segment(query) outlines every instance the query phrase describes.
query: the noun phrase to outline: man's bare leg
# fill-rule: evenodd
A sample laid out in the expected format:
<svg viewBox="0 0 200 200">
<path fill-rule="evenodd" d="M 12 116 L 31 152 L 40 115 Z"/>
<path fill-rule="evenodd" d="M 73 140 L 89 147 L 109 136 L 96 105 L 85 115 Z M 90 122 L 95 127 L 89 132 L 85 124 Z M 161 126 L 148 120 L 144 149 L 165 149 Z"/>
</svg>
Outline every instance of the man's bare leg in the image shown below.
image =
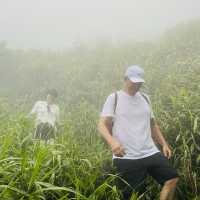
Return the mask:
<svg viewBox="0 0 200 200">
<path fill-rule="evenodd" d="M 166 181 L 164 185 L 160 194 L 160 200 L 173 200 L 174 198 L 175 190 L 177 185 L 178 179 L 179 178 L 173 178 L 173 179 Z"/>
</svg>

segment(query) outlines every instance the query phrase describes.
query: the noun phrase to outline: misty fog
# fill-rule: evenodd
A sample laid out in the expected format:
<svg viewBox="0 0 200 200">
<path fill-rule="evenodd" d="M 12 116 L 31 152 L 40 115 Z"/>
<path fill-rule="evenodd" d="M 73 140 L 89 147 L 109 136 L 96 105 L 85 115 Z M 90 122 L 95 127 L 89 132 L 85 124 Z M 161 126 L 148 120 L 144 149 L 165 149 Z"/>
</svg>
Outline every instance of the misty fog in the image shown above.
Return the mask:
<svg viewBox="0 0 200 200">
<path fill-rule="evenodd" d="M 132 165 L 129 161 L 121 168 L 131 172 L 131 182 L 137 182 L 142 176 L 151 171 L 151 175 L 165 185 L 165 194 L 171 187 L 171 194 L 161 199 L 169 199 L 174 193 L 177 180 L 172 182 L 167 178 L 174 177 L 175 171 L 169 167 L 167 159 L 156 157 L 155 163 L 151 149 L 155 148 L 153 140 L 165 156 L 169 156 L 173 152 L 170 162 L 178 172 L 180 179 L 176 195 L 178 200 L 195 200 L 200 199 L 200 94 L 200 0 L 70 0 L 0 0 L 0 184 L 0 200 L 9 200 L 41 199 L 52 200 L 123 200 L 122 194 L 126 186 L 120 188 L 117 184 L 120 172 L 116 177 L 111 154 L 122 157 L 135 160 Z M 138 198 L 134 192 L 131 199 L 159 200 L 161 187 L 152 179 L 148 179 L 144 193 Z M 116 142 L 120 155 L 113 150 Z M 96 125 L 104 123 L 104 127 L 101 131 Z M 102 142 L 106 134 L 110 141 Z M 113 134 L 114 128 L 119 132 L 119 136 Z M 135 176 L 139 172 L 138 180 L 132 181 Z M 149 154 L 153 157 L 145 161 Z M 129 73 L 124 72 L 131 66 Z M 120 138 L 126 142 L 121 144 Z M 154 154 L 161 155 L 157 150 Z M 141 160 L 140 166 L 136 159 Z M 133 153 L 127 152 L 131 148 Z"/>
<path fill-rule="evenodd" d="M 165 31 L 178 23 L 185 22 L 200 16 L 200 2 L 196 0 L 189 1 L 187 0 L 154 0 L 150 1 L 146 0 L 128 0 L 124 1 L 120 0 L 83 0 L 60 0 L 56 1 L 42 0 L 21 0 L 17 1 L 7 0 L 0 0 L 0 27 L 1 25 L 0 38 L 1 41 L 6 41 L 8 46 L 14 48 L 38 48 L 59 49 L 71 47 L 80 43 L 88 44 L 98 42 L 102 40 L 108 41 L 111 43 L 116 43 L 131 40 L 147 40 L 158 36 Z"/>
</svg>

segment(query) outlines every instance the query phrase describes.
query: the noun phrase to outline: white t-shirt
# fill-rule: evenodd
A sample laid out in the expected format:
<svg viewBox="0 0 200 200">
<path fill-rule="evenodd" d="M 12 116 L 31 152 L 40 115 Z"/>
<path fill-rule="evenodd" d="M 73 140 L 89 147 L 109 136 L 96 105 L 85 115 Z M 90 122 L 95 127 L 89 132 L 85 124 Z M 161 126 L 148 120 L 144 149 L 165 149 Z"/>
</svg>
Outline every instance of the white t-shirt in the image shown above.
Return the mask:
<svg viewBox="0 0 200 200">
<path fill-rule="evenodd" d="M 52 104 L 48 106 L 48 103 L 45 101 L 37 101 L 33 107 L 30 113 L 31 114 L 36 114 L 36 125 L 38 125 L 40 123 L 49 123 L 53 126 L 55 126 L 55 123 L 59 121 L 59 112 L 60 114 L 59 108 L 56 104 Z"/>
<path fill-rule="evenodd" d="M 113 117 L 114 124 L 112 129 L 113 137 L 115 137 L 125 149 L 125 156 L 118 158 L 127 159 L 138 159 L 148 157 L 160 151 L 158 149 L 152 140 L 151 133 L 150 118 L 154 118 L 154 116 L 151 107 L 147 101 L 139 91 L 133 96 L 131 96 L 124 91 L 121 90 L 117 92 L 118 97 L 115 115 L 114 113 L 115 95 L 114 93 L 109 96 L 108 97 L 104 105 L 102 110 L 101 117 Z M 117 158 L 114 154 L 112 158 Z M 147 98 L 149 96 L 145 95 Z"/>
</svg>

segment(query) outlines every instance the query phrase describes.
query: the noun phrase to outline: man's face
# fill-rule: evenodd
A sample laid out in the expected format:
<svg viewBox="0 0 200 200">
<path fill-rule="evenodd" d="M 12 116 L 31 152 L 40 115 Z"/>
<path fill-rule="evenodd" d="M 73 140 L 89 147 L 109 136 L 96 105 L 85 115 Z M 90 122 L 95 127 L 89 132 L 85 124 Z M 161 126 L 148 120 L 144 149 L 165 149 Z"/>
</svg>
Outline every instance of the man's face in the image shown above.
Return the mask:
<svg viewBox="0 0 200 200">
<path fill-rule="evenodd" d="M 128 79 L 126 80 L 126 84 L 129 90 L 132 90 L 134 92 L 138 92 L 140 89 L 143 83 L 141 82 L 135 83 L 131 81 Z"/>
</svg>

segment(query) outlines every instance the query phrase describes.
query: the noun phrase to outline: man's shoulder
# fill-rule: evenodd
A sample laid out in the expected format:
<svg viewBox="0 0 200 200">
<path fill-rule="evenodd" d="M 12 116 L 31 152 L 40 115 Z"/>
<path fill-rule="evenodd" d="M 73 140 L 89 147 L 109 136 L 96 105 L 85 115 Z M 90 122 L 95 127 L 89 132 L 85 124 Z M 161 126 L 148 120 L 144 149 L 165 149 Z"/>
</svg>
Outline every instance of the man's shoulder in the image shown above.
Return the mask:
<svg viewBox="0 0 200 200">
<path fill-rule="evenodd" d="M 121 94 L 120 93 L 120 90 L 115 90 L 117 91 L 114 91 L 111 93 L 110 94 L 108 97 L 113 98 L 117 95 Z"/>
<path fill-rule="evenodd" d="M 115 94 L 115 92 L 110 93 L 107 97 L 107 99 L 113 98 Z"/>
<path fill-rule="evenodd" d="M 114 102 L 117 97 L 118 99 L 119 93 L 119 91 L 115 91 L 111 93 L 107 96 L 107 101 Z"/>
<path fill-rule="evenodd" d="M 145 92 L 140 92 L 140 94 L 150 105 L 151 101 L 149 96 L 150 95 Z"/>
<path fill-rule="evenodd" d="M 141 91 L 138 93 L 142 96 L 144 96 L 149 99 L 149 94 L 145 92 Z"/>
</svg>

